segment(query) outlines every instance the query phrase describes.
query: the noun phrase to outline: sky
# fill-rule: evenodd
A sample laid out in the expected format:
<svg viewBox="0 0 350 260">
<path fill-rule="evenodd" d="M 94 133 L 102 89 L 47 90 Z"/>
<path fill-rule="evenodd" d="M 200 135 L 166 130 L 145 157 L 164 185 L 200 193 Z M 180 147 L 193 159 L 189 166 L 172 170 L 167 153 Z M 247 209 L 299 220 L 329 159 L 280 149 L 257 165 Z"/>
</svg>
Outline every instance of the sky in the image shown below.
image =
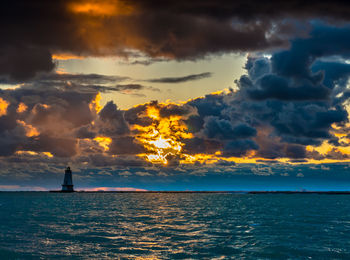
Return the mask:
<svg viewBox="0 0 350 260">
<path fill-rule="evenodd" d="M 4 2 L 0 11 L 0 32 L 3 37 L 0 42 L 0 190 L 40 190 L 59 189 L 63 180 L 64 170 L 68 165 L 72 168 L 75 188 L 81 190 L 350 190 L 350 124 L 349 120 L 350 32 L 350 4 L 345 1 L 251 1 L 203 0 L 199 1 L 139 0 L 67 0 L 47 1 L 14 0 Z"/>
</svg>

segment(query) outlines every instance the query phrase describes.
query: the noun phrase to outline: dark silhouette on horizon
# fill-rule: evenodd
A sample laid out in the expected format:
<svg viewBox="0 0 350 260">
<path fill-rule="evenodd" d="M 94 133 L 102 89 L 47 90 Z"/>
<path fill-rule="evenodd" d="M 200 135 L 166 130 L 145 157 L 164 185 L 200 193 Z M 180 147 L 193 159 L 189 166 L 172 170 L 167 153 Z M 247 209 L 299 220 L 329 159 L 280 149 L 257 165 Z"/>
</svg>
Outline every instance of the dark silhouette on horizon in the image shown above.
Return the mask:
<svg viewBox="0 0 350 260">
<path fill-rule="evenodd" d="M 72 172 L 69 166 L 68 166 L 66 170 L 65 171 L 64 181 L 62 185 L 62 190 L 60 191 L 65 192 L 74 192 L 73 185 L 74 187 L 72 179 Z"/>
</svg>

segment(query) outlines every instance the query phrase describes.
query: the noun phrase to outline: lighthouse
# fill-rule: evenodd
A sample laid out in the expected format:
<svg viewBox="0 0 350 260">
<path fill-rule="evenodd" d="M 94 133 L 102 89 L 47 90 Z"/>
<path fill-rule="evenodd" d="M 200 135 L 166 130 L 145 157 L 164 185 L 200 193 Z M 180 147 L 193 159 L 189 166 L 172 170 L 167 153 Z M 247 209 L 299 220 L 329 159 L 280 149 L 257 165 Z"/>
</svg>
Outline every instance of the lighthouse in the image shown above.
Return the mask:
<svg viewBox="0 0 350 260">
<path fill-rule="evenodd" d="M 74 192 L 73 185 L 72 176 L 72 172 L 70 168 L 71 167 L 67 167 L 67 169 L 65 171 L 64 181 L 62 185 L 62 190 L 60 191 L 65 192 Z"/>
</svg>

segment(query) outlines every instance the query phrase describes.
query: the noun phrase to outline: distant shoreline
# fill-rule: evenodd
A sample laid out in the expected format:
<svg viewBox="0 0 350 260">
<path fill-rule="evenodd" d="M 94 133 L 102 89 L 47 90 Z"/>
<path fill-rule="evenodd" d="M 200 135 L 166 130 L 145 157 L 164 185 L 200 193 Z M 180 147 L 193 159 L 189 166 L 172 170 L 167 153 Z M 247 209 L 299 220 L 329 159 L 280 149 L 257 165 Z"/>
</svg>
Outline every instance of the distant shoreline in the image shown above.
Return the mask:
<svg viewBox="0 0 350 260">
<path fill-rule="evenodd" d="M 77 193 L 186 193 L 184 194 L 198 193 L 229 194 L 325 194 L 336 195 L 334 194 L 343 195 L 350 195 L 350 191 L 74 191 Z M 60 193 L 60 191 L 49 191 L 52 192 L 56 192 Z"/>
<path fill-rule="evenodd" d="M 350 195 L 350 191 L 86 191 L 80 190 L 72 192 L 64 192 L 57 190 L 52 190 L 50 191 L 0 191 L 0 193 L 9 192 L 39 192 L 62 193 L 84 193 L 82 194 L 89 193 L 149 193 L 154 194 L 161 193 L 178 194 L 176 193 L 187 194 L 199 193 L 206 194 L 261 194 L 314 194 L 337 195 Z"/>
</svg>

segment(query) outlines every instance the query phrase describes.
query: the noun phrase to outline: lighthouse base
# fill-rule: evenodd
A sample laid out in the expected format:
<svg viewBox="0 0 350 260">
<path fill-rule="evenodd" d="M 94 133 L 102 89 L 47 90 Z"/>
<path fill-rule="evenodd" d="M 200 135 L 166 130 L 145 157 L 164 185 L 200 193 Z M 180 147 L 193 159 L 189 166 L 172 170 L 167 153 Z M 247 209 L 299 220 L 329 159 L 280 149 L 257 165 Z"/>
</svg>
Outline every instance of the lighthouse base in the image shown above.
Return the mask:
<svg viewBox="0 0 350 260">
<path fill-rule="evenodd" d="M 74 192 L 73 185 L 62 185 L 62 189 L 61 192 Z"/>
</svg>

